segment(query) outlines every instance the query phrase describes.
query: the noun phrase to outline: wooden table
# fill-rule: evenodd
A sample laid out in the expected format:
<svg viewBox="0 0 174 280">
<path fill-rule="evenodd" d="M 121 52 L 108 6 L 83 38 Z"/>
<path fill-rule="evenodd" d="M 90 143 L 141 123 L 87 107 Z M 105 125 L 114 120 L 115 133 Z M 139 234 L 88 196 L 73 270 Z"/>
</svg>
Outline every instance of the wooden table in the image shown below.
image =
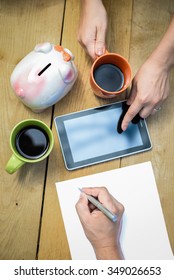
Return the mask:
<svg viewBox="0 0 174 280">
<path fill-rule="evenodd" d="M 174 174 L 173 170 L 174 158 L 174 114 L 173 110 L 174 98 L 174 71 L 171 76 L 171 86 L 170 95 L 159 113 L 147 120 L 153 146 L 151 151 L 73 171 L 66 171 L 64 164 L 59 143 L 53 122 L 53 118 L 58 115 L 80 110 L 124 99 L 124 95 L 111 101 L 102 100 L 94 95 L 89 84 L 89 72 L 91 65 L 91 61 L 76 40 L 80 7 L 80 0 L 32 0 L 28 1 L 6 0 L 0 0 L 0 36 L 1 40 L 0 49 L 0 127 L 1 131 L 0 160 L 0 259 L 71 259 L 55 187 L 55 182 L 118 168 L 150 160 L 153 166 L 165 220 L 171 245 L 174 251 Z M 53 107 L 40 114 L 36 114 L 25 107 L 15 96 L 10 85 L 10 76 L 15 65 L 38 43 L 44 41 L 59 43 L 63 46 L 69 48 L 75 56 L 75 62 L 79 71 L 78 80 L 69 94 Z M 174 10 L 174 0 L 158 0 L 152 1 L 134 0 L 109 0 L 104 2 L 109 15 L 109 19 L 107 39 L 107 46 L 110 51 L 119 53 L 128 59 L 135 75 L 137 70 L 158 43 L 170 21 L 171 15 Z M 29 118 L 41 119 L 51 127 L 55 138 L 55 145 L 49 159 L 34 165 L 26 165 L 14 174 L 10 175 L 5 172 L 4 168 L 11 154 L 9 143 L 10 131 L 17 122 Z"/>
</svg>

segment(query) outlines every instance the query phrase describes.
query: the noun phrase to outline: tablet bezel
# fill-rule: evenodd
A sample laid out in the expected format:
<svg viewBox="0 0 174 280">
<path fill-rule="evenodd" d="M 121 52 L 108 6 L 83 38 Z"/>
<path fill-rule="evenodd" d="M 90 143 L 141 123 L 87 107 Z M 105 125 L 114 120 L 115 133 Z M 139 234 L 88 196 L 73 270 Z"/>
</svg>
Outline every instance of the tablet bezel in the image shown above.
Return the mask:
<svg viewBox="0 0 174 280">
<path fill-rule="evenodd" d="M 118 102 L 101 106 L 67 114 L 55 117 L 54 121 L 58 136 L 66 168 L 69 170 L 73 170 L 76 169 L 95 164 L 104 162 L 138 153 L 149 150 L 153 147 L 152 146 L 151 141 L 146 122 L 144 119 L 140 119 L 140 120 L 137 125 L 140 133 L 143 144 L 143 145 L 136 146 L 132 148 L 130 148 L 112 153 L 107 154 L 100 156 L 76 162 L 74 162 L 66 131 L 64 124 L 64 121 L 70 120 L 75 118 L 79 118 L 90 114 L 96 114 L 98 111 L 103 110 L 111 110 L 115 108 L 122 108 L 122 104 L 126 101 L 120 101 L 122 102 Z"/>
</svg>

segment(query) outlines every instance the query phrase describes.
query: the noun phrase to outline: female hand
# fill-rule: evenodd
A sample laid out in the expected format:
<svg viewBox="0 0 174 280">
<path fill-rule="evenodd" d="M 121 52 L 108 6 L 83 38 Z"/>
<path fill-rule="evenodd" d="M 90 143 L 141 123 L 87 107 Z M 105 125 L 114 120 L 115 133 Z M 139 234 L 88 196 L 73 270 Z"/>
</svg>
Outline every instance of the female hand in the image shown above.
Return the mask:
<svg viewBox="0 0 174 280">
<path fill-rule="evenodd" d="M 139 113 L 140 117 L 145 118 L 152 114 L 156 113 L 160 109 L 162 104 L 169 94 L 169 71 L 162 66 L 158 64 L 158 62 L 150 58 L 141 66 L 141 67 L 138 71 L 133 80 L 132 86 L 129 97 L 126 103 L 130 106 L 122 122 L 121 128 L 124 132 L 126 130 L 130 121 Z"/>
<path fill-rule="evenodd" d="M 78 36 L 78 41 L 90 56 L 93 60 L 98 56 L 102 55 L 105 51 L 105 39 L 107 27 L 107 14 L 105 9 L 101 0 L 86 0 L 81 1 L 81 12 L 79 25 Z"/>
<path fill-rule="evenodd" d="M 174 35 L 173 37 L 174 29 L 174 17 L 173 15 L 168 28 L 166 32 L 162 38 L 159 44 L 146 61 L 141 67 L 135 76 L 127 103 L 129 105 L 131 105 L 124 118 L 121 127 L 123 131 L 127 129 L 129 123 L 137 113 L 143 118 L 145 118 L 159 110 L 162 104 L 169 94 L 169 74 L 171 69 L 174 65 Z"/>
</svg>

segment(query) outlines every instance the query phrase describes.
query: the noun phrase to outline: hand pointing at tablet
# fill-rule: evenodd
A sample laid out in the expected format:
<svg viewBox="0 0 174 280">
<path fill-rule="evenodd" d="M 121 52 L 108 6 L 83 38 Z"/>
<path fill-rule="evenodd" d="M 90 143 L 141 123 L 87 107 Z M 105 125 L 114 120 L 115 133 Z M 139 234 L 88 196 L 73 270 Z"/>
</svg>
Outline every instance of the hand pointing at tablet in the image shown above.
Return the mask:
<svg viewBox="0 0 174 280">
<path fill-rule="evenodd" d="M 129 124 L 138 113 L 142 118 L 146 118 L 150 115 L 152 115 L 159 111 L 163 103 L 169 95 L 170 88 L 169 81 L 169 75 L 174 65 L 174 15 L 172 15 L 170 24 L 160 42 L 152 53 L 142 65 L 134 77 L 131 90 L 128 99 L 127 103 L 130 107 L 122 122 L 121 128 L 124 132 L 127 129 Z M 81 3 L 81 11 L 78 35 L 78 40 L 83 47 L 93 60 L 97 57 L 105 53 L 106 45 L 106 32 L 108 25 L 108 16 L 102 0 L 83 0 Z M 139 36 L 141 37 L 141 30 Z M 146 40 L 149 40 L 148 36 Z"/>
<path fill-rule="evenodd" d="M 105 187 L 98 187 L 94 188 L 82 188 L 83 191 L 80 196 L 79 200 L 76 205 L 76 209 L 83 227 L 85 233 L 88 239 L 92 245 L 94 249 L 97 259 L 123 259 L 123 255 L 121 249 L 119 238 L 120 238 L 121 227 L 122 221 L 122 217 L 124 210 L 123 205 L 116 200 L 108 191 Z M 86 194 L 94 197 L 109 210 L 113 213 L 117 215 L 117 221 L 115 222 L 111 221 L 108 217 L 99 210 L 91 203 L 88 200 Z"/>
</svg>

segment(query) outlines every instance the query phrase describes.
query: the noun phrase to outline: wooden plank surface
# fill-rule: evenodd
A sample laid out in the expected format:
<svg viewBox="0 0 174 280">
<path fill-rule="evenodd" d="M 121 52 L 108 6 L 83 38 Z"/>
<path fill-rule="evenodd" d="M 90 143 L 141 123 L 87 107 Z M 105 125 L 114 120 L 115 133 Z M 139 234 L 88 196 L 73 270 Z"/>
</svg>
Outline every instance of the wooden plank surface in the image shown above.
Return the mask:
<svg viewBox="0 0 174 280">
<path fill-rule="evenodd" d="M 126 166 L 150 160 L 152 163 L 160 197 L 162 207 L 167 228 L 171 245 L 174 252 L 174 210 L 173 206 L 174 188 L 174 174 L 173 170 L 174 156 L 174 146 L 173 142 L 174 136 L 174 116 L 173 112 L 174 96 L 174 71 L 171 72 L 171 80 L 170 95 L 167 100 L 163 105 L 161 110 L 156 115 L 148 117 L 147 121 L 152 141 L 153 147 L 152 151 L 139 154 L 132 157 L 125 158 L 121 160 L 121 166 Z M 132 29 L 130 48 L 130 55 L 129 60 L 135 74 L 138 69 L 148 57 L 160 41 L 170 21 L 172 13 L 174 13 L 174 1 L 170 0 L 165 1 L 161 0 L 151 1 L 135 0 L 133 8 Z"/>
<path fill-rule="evenodd" d="M 74 171 L 67 171 L 65 168 L 56 132 L 53 125 L 53 131 L 55 138 L 55 149 L 50 158 L 47 179 L 43 214 L 39 252 L 39 259 L 70 259 L 70 253 L 68 247 L 59 205 L 55 187 L 55 182 L 96 173 L 120 167 L 120 160 L 116 160 L 109 162 L 89 167 L 87 167 Z M 66 3 L 66 8 L 63 32 L 62 43 L 63 46 L 69 48 L 75 56 L 75 64 L 77 65 L 79 72 L 78 79 L 75 85 L 69 94 L 55 106 L 54 116 L 68 113 L 102 105 L 108 103 L 108 101 L 100 99 L 94 95 L 90 87 L 89 80 L 89 73 L 92 62 L 78 43 L 76 37 L 78 25 L 79 11 L 79 0 L 68 0 Z M 130 27 L 132 11 L 132 1 L 113 1 L 104 1 L 105 5 L 110 16 L 109 20 L 108 41 L 108 49 L 113 52 L 117 52 L 128 58 L 129 54 L 129 46 L 131 25 Z M 120 21 L 124 22 L 124 24 L 120 24 Z M 118 98 L 112 101 L 120 100 Z"/>
<path fill-rule="evenodd" d="M 54 116 L 93 107 L 123 99 L 124 95 L 112 101 L 102 100 L 94 95 L 89 84 L 89 73 L 92 62 L 78 43 L 77 38 L 78 21 L 80 10 L 80 0 L 38 0 L 24 1 L 0 0 L 0 35 L 1 39 L 0 52 L 0 90 L 1 94 L 0 111 L 0 127 L 3 143 L 0 148 L 0 259 L 71 259 L 55 187 L 55 182 L 96 173 L 151 160 L 153 165 L 159 193 L 170 240 L 174 251 L 174 222 L 173 215 L 174 179 L 173 170 L 174 148 L 173 142 L 174 130 L 174 117 L 172 105 L 174 101 L 174 84 L 173 71 L 171 77 L 171 91 L 169 97 L 158 114 L 148 118 L 148 124 L 153 145 L 153 150 L 145 153 L 73 171 L 67 171 L 65 168 L 54 124 L 52 129 L 55 139 L 55 145 L 49 159 L 47 172 L 46 161 L 33 165 L 27 165 L 13 175 L 6 174 L 4 168 L 11 154 L 9 146 L 9 139 L 10 131 L 17 122 L 27 118 L 37 118 L 50 125 L 52 121 L 52 111 Z M 54 43 L 59 43 L 61 39 L 62 46 L 69 48 L 75 56 L 75 63 L 78 67 L 79 73 L 77 81 L 70 93 L 55 106 L 54 112 L 51 108 L 40 114 L 33 113 L 28 109 L 15 97 L 10 85 L 10 76 L 15 65 L 39 42 L 48 41 Z M 171 14 L 174 10 L 174 0 L 146 0 L 105 0 L 104 3 L 109 15 L 107 42 L 107 50 L 119 53 L 128 58 L 135 73 L 158 43 L 169 22 Z M 65 17 L 63 17 L 65 2 Z"/>
<path fill-rule="evenodd" d="M 1 133 L 0 158 L 0 259 L 36 259 L 38 236 L 40 224 L 40 218 L 44 187 L 44 181 L 46 166 L 46 160 L 35 165 L 26 165 L 14 174 L 10 175 L 5 172 L 4 168 L 11 154 L 9 143 L 10 132 L 16 123 L 27 118 L 32 118 L 41 119 L 49 125 L 51 121 L 52 107 L 41 114 L 37 114 L 33 113 L 22 104 L 15 96 L 10 85 L 10 76 L 15 66 L 28 52 L 32 50 L 37 43 L 47 41 L 59 43 L 62 25 L 62 21 L 64 6 L 64 0 L 52 0 L 48 1 L 44 0 L 19 1 L 15 0 L 0 0 L 0 36 L 1 40 L 0 49 L 0 90 L 1 94 L 0 109 L 0 129 Z"/>
</svg>

